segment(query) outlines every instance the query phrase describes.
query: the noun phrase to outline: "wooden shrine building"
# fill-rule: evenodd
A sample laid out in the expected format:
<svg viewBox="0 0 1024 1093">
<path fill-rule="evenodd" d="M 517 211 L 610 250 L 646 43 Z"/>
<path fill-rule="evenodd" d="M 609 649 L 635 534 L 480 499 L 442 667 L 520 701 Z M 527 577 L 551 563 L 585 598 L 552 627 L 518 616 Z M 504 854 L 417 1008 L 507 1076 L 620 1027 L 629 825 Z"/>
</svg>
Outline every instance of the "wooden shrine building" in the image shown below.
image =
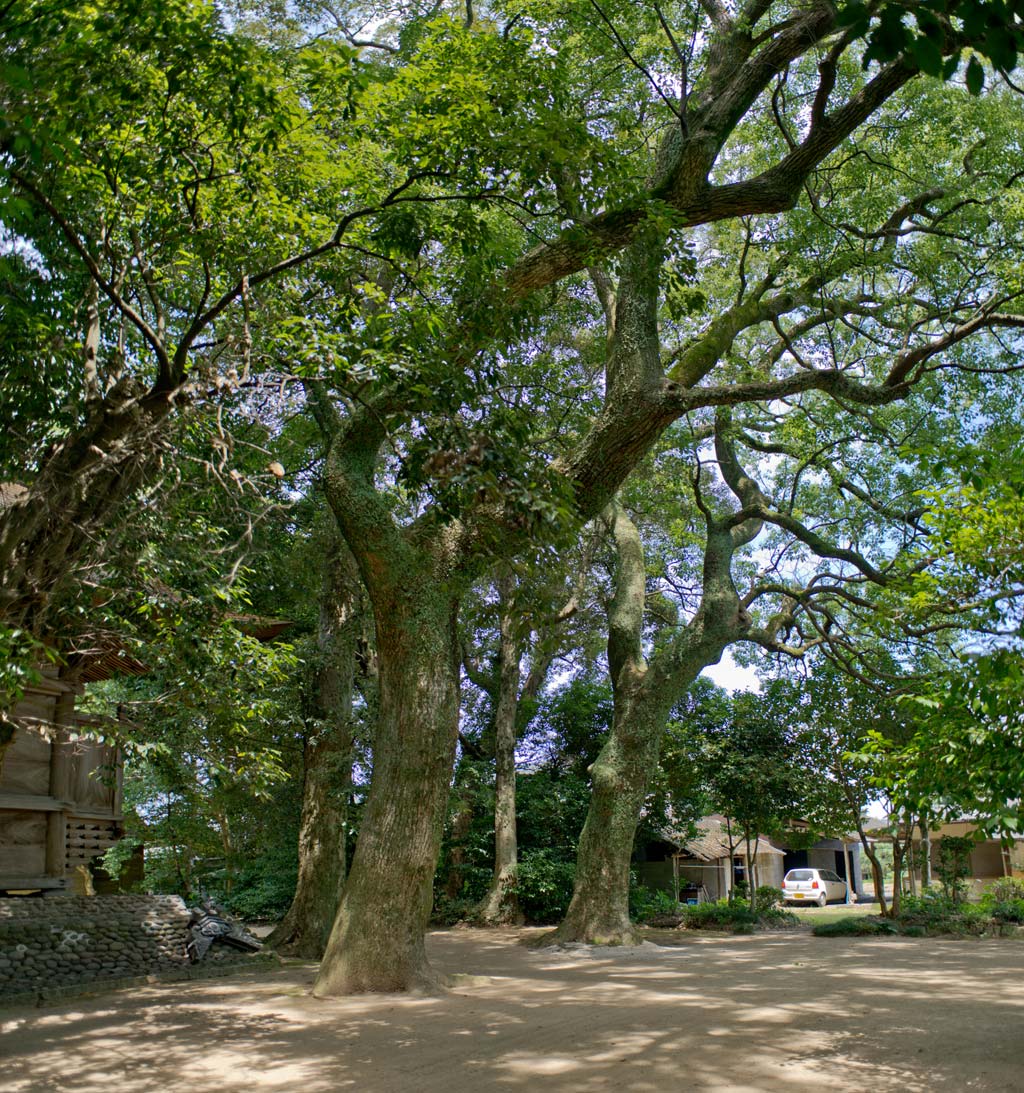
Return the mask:
<svg viewBox="0 0 1024 1093">
<path fill-rule="evenodd" d="M 100 722 L 77 715 L 75 705 L 87 682 L 108 678 L 116 671 L 137 674 L 145 669 L 122 654 L 114 653 L 94 658 L 64 679 L 55 668 L 45 668 L 40 680 L 27 688 L 21 701 L 7 716 L 8 743 L 0 746 L 0 895 L 39 891 L 46 895 L 72 890 L 75 882 L 83 880 L 80 870 L 116 843 L 123 833 L 122 796 L 122 761 L 118 747 L 82 733 L 103 729 Z"/>
</svg>

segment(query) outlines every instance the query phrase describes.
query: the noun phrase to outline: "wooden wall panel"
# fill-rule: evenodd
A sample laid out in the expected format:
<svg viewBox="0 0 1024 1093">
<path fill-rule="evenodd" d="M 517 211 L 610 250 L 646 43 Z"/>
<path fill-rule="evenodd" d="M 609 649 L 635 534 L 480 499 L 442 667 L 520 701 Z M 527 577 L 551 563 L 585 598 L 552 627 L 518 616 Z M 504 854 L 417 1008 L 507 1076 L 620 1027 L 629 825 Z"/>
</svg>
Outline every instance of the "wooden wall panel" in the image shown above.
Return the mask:
<svg viewBox="0 0 1024 1093">
<path fill-rule="evenodd" d="M 48 761 L 44 762 L 23 760 L 9 749 L 3 760 L 2 776 L 0 787 L 4 793 L 27 795 L 49 796 L 50 787 L 50 769 Z"/>
<path fill-rule="evenodd" d="M 12 716 L 16 719 L 23 718 L 42 722 L 48 725 L 53 724 L 56 719 L 56 706 L 57 696 L 52 694 L 45 694 L 35 691 L 29 691 L 12 711 Z"/>
<path fill-rule="evenodd" d="M 30 728 L 18 726 L 12 741 L 5 750 L 0 768 L 0 792 L 16 794 L 48 795 L 50 791 L 50 772 L 51 744 L 44 736 Z"/>
<path fill-rule="evenodd" d="M 84 811 L 113 813 L 114 798 L 116 793 L 116 748 L 92 741 L 79 741 L 71 745 L 63 745 L 71 748 L 70 756 L 68 786 L 68 798 Z"/>
<path fill-rule="evenodd" d="M 0 883 L 4 877 L 24 877 L 43 876 L 46 871 L 47 816 L 43 813 L 0 810 Z"/>
</svg>

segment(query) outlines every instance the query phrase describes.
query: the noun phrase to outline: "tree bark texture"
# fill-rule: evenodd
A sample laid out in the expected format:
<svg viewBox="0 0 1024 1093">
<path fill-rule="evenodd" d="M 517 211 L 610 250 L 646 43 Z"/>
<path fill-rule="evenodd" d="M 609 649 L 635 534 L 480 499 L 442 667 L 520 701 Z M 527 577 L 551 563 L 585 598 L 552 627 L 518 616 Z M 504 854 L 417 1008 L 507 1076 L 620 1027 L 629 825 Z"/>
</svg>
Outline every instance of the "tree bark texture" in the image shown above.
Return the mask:
<svg viewBox="0 0 1024 1093">
<path fill-rule="evenodd" d="M 518 864 L 515 749 L 517 740 L 517 717 L 520 681 L 521 644 L 517 630 L 515 612 L 515 581 L 510 572 L 504 572 L 497 582 L 501 606 L 499 632 L 498 674 L 494 713 L 495 757 L 495 852 L 494 875 L 489 889 L 476 911 L 477 920 L 486 924 L 513 923 L 522 921 L 516 889 Z"/>
<path fill-rule="evenodd" d="M 666 707 L 660 697 L 643 692 L 643 672 L 637 672 L 616 694 L 612 729 L 591 770 L 591 802 L 580 838 L 573 896 L 567 911 L 552 940 L 559 942 L 585 942 L 599 944 L 629 944 L 635 940 L 635 932 L 629 918 L 628 898 L 630 864 L 636 828 L 650 778 L 657 765 L 661 739 L 670 706 Z"/>
<path fill-rule="evenodd" d="M 357 644 L 362 632 L 361 590 L 353 558 L 334 532 L 325 560 L 325 570 L 321 587 L 316 659 L 308 684 L 308 711 L 303 751 L 303 791 L 298 847 L 298 879 L 290 909 L 268 940 L 269 946 L 289 955 L 318 960 L 322 957 L 335 917 L 346 874 L 347 797 L 350 789 L 352 762 L 352 706 Z"/>
<path fill-rule="evenodd" d="M 131 494 L 160 467 L 164 426 L 175 404 L 169 396 L 145 395 L 126 381 L 90 405 L 88 421 L 57 444 L 23 492 L 0 499 L 0 621 L 8 627 L 22 627 L 41 640 L 48 640 L 60 626 L 54 618 L 62 593 L 75 583 L 82 566 L 95 564 L 98 550 L 108 537 Z"/>
<path fill-rule="evenodd" d="M 325 469 L 326 494 L 340 530 L 357 563 L 374 614 L 378 675 L 378 715 L 373 744 L 373 773 L 354 857 L 313 992 L 319 997 L 358 992 L 386 992 L 436 988 L 442 984 L 425 957 L 424 936 L 432 905 L 432 882 L 440 847 L 457 741 L 461 655 L 456 613 L 463 588 L 452 562 L 457 556 L 453 531 L 446 526 L 399 528 L 386 501 L 376 490 L 373 477 L 382 433 L 343 437 L 337 430 L 329 447 Z"/>
<path fill-rule="evenodd" d="M 432 881 L 439 852 L 457 732 L 460 657 L 454 601 L 444 590 L 421 585 L 411 573 L 408 602 L 401 615 L 377 616 L 377 642 L 379 662 L 379 716 L 375 734 L 373 776 L 356 850 L 337 916 L 313 991 L 317 997 L 359 992 L 386 992 L 436 988 L 442 984 L 427 962 L 423 940 L 432 905 Z"/>
<path fill-rule="evenodd" d="M 690 622 L 680 628 L 647 665 L 642 652 L 642 624 L 646 590 L 644 554 L 639 532 L 620 504 L 614 503 L 606 515 L 613 533 L 618 561 L 609 616 L 608 657 L 614 696 L 613 728 L 592 769 L 592 801 L 580 843 L 573 898 L 555 939 L 626 944 L 634 935 L 628 916 L 629 867 L 635 832 L 648 783 L 655 770 L 670 708 L 707 666 L 718 662 L 724 650 L 750 630 L 750 620 L 741 603 L 730 573 L 735 552 L 760 534 L 761 521 L 748 519 L 736 525 L 726 516 L 716 517 L 706 510 L 706 531 L 701 603 Z M 763 497 L 759 488 L 741 469 L 728 436 L 729 418 L 722 413 L 716 427 L 716 450 L 722 476 L 743 507 Z"/>
</svg>

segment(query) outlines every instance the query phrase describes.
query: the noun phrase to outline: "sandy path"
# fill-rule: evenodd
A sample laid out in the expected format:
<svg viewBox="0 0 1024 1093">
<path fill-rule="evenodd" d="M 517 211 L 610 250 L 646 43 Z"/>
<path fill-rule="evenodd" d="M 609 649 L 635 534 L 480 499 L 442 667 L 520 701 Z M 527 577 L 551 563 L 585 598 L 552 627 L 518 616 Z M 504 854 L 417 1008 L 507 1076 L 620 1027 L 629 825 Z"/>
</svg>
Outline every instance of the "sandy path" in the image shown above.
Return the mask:
<svg viewBox="0 0 1024 1093">
<path fill-rule="evenodd" d="M 715 938 L 685 936 L 676 947 L 645 946 L 624 950 L 530 950 L 513 931 L 449 931 L 428 938 L 433 961 L 448 973 L 473 973 L 442 998 L 379 996 L 321 1002 L 309 997 L 310 965 L 180 985 L 156 985 L 28 1013 L 0 1010 L 0 1088 L 6 1093 L 82 1093 L 326 1091 L 445 1093 L 491 1090 L 757 1091 L 830 1089 L 875 1091 L 978 1090 L 1024 1091 L 1024 945 L 1010 941 L 879 939 L 828 940 L 799 935 Z"/>
</svg>

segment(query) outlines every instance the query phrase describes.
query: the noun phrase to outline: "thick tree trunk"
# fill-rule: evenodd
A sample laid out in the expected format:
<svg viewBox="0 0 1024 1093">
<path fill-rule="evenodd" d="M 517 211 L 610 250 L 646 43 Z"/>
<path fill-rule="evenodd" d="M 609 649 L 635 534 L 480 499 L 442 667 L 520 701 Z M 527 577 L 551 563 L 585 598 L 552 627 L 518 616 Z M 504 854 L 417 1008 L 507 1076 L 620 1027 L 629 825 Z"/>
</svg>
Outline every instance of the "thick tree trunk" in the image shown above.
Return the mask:
<svg viewBox="0 0 1024 1093">
<path fill-rule="evenodd" d="M 423 940 L 432 905 L 432 882 L 439 851 L 457 738 L 460 659 L 456 620 L 456 600 L 426 572 L 406 572 L 405 596 L 386 614 L 375 604 L 379 674 L 379 713 L 374 742 L 373 778 L 351 869 L 313 993 L 319 997 L 368 991 L 383 992 L 438 988 L 442 982 L 427 962 Z"/>
<path fill-rule="evenodd" d="M 653 704 L 640 693 L 641 676 L 629 695 L 617 696 L 612 730 L 591 770 L 592 782 L 591 801 L 579 844 L 573 896 L 565 916 L 554 935 L 554 942 L 578 941 L 599 944 L 631 944 L 636 937 L 628 909 L 629 873 L 636 827 L 651 774 L 655 771 L 668 709 L 661 702 Z"/>
<path fill-rule="evenodd" d="M 11 485 L 0 503 L 0 619 L 8 627 L 23 627 L 41 640 L 48 640 L 56 626 L 54 613 L 63 594 L 76 583 L 83 567 L 97 565 L 97 545 L 105 543 L 125 508 L 126 499 L 160 467 L 164 424 L 176 405 L 168 396 L 143 395 L 131 381 L 124 381 L 91 406 L 89 419 L 56 445 L 24 492 Z"/>
<path fill-rule="evenodd" d="M 353 558 L 336 536 L 327 555 L 321 594 L 317 658 L 309 684 L 307 728 L 304 741 L 302 809 L 298 842 L 298 874 L 296 891 L 287 914 L 267 942 L 280 952 L 309 959 L 321 959 L 336 913 L 345 878 L 347 799 L 351 781 L 352 703 L 357 642 L 360 636 L 361 595 Z"/>
<path fill-rule="evenodd" d="M 579 941 L 612 944 L 628 943 L 635 935 L 628 916 L 629 870 L 635 831 L 649 782 L 656 768 L 663 734 L 671 707 L 707 666 L 718 662 L 724 649 L 748 631 L 751 622 L 742 609 L 730 572 L 734 549 L 754 539 L 761 525 L 752 520 L 733 527 L 708 516 L 701 605 L 691 621 L 680 629 L 647 666 L 642 653 L 642 628 L 646 591 L 646 574 L 643 549 L 638 530 L 617 502 L 605 513 L 615 539 L 617 562 L 614 597 L 609 609 L 608 657 L 615 705 L 612 730 L 593 767 L 591 803 L 579 845 L 573 897 L 565 917 L 555 933 L 554 942 Z M 732 490 L 744 503 L 758 491 L 752 480 L 743 476 L 723 435 L 718 440 L 720 465 Z"/>
</svg>

